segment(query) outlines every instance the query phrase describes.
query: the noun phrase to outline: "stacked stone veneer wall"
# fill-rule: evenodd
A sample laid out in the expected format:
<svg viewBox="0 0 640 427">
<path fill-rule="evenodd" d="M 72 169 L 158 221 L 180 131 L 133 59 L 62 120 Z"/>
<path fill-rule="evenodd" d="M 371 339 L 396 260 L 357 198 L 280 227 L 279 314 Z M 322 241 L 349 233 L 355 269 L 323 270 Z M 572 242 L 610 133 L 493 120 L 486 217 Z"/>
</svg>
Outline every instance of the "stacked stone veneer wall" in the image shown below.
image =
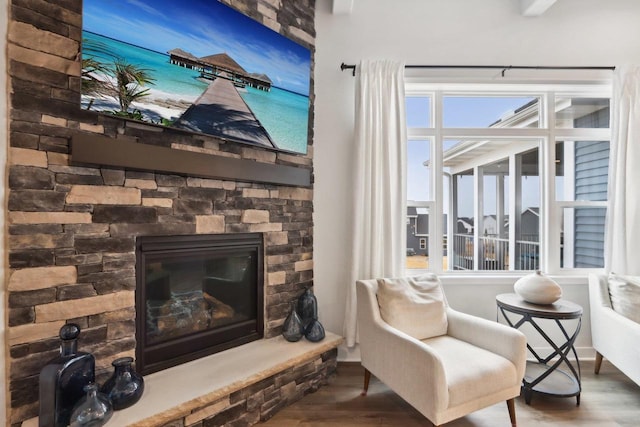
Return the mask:
<svg viewBox="0 0 640 427">
<path fill-rule="evenodd" d="M 134 245 L 136 236 L 211 233 L 263 232 L 265 241 L 265 337 L 277 336 L 291 303 L 313 281 L 312 232 L 312 189 L 211 179 L 74 164 L 69 141 L 74 134 L 85 133 L 260 162 L 312 169 L 312 137 L 310 124 L 308 154 L 295 156 L 79 110 L 82 0 L 10 0 L 9 5 L 8 55 L 10 91 L 8 209 L 8 256 L 10 268 L 7 281 L 8 326 L 7 330 L 10 421 L 13 426 L 38 414 L 38 374 L 43 365 L 58 353 L 58 329 L 67 321 L 77 322 L 82 328 L 79 348 L 95 354 L 100 379 L 109 373 L 112 359 L 135 353 L 135 262 Z M 226 0 L 231 6 L 313 50 L 314 38 L 314 0 Z"/>
<path fill-rule="evenodd" d="M 214 402 L 209 403 L 193 410 L 188 415 L 166 422 L 163 427 L 186 427 L 251 426 L 261 421 L 268 420 L 279 410 L 300 399 L 309 393 L 317 391 L 320 386 L 326 384 L 328 379 L 335 373 L 337 362 L 337 349 L 333 349 L 313 359 L 282 371 L 241 390 L 232 393 Z"/>
</svg>

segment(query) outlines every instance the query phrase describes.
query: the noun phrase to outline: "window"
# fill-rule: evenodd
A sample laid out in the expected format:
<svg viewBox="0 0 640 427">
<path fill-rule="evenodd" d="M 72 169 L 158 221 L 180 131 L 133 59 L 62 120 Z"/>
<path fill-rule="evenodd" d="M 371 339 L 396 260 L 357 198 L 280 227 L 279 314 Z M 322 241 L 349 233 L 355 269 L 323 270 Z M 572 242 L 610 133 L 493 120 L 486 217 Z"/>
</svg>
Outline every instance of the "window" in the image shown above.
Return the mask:
<svg viewBox="0 0 640 427">
<path fill-rule="evenodd" d="M 407 83 L 407 126 L 408 130 L 407 189 L 407 269 L 429 268 L 436 273 L 462 271 L 524 271 L 542 269 L 546 272 L 557 273 L 564 269 L 603 268 L 604 223 L 606 212 L 610 130 L 609 125 L 609 107 L 610 87 L 603 85 L 462 85 Z"/>
</svg>

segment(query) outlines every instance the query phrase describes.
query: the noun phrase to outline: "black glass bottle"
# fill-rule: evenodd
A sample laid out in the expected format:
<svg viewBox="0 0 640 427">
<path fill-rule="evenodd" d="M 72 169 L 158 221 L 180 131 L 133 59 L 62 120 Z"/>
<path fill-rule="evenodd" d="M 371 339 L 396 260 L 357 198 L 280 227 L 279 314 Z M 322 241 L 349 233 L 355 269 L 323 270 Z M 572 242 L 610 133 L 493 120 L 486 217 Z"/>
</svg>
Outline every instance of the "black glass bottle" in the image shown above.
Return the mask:
<svg viewBox="0 0 640 427">
<path fill-rule="evenodd" d="M 92 383 L 84 387 L 86 394 L 75 406 L 71 414 L 70 427 L 99 427 L 104 425 L 111 417 L 113 413 L 113 408 L 109 399 L 105 394 L 98 392 L 98 388 L 96 384 Z"/>
<path fill-rule="evenodd" d="M 80 327 L 75 324 L 66 324 L 60 330 L 60 336 L 61 340 L 60 355 L 50 361 L 41 371 L 39 377 L 39 427 L 65 427 L 69 425 L 71 413 L 76 403 L 85 396 L 84 387 L 95 380 L 95 357 L 89 353 L 77 351 L 77 339 L 80 333 Z"/>
</svg>

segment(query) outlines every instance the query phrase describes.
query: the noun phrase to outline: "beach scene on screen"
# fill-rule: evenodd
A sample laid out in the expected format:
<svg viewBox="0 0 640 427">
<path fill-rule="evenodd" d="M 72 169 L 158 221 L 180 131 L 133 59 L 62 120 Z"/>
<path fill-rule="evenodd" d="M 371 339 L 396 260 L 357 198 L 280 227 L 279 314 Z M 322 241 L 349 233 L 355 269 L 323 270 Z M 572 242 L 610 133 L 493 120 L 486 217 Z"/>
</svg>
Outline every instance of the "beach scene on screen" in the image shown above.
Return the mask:
<svg viewBox="0 0 640 427">
<path fill-rule="evenodd" d="M 83 7 L 81 108 L 89 110 L 265 147 L 305 154 L 307 149 L 311 55 L 310 50 L 218 1 L 188 0 L 181 2 L 165 0 L 144 1 L 138 0 L 111 1 L 83 0 Z"/>
</svg>

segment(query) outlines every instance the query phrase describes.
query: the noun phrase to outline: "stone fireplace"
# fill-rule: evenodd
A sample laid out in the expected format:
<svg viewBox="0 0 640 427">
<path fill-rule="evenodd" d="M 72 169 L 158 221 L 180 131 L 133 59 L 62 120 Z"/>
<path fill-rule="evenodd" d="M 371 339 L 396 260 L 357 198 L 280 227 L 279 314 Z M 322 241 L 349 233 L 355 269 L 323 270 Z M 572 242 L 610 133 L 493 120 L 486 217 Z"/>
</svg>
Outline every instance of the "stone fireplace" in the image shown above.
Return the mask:
<svg viewBox="0 0 640 427">
<path fill-rule="evenodd" d="M 237 233 L 233 234 L 158 236 L 138 237 L 136 244 L 136 365 L 141 374 L 146 374 L 263 338 L 263 233 Z"/>
<path fill-rule="evenodd" d="M 79 349 L 96 355 L 98 383 L 111 374 L 111 361 L 122 356 L 138 357 L 140 339 L 136 329 L 137 305 L 138 244 L 170 236 L 195 236 L 260 234 L 263 245 L 257 274 L 262 271 L 262 309 L 263 320 L 250 320 L 252 330 L 264 338 L 244 345 L 254 349 L 279 336 L 292 302 L 307 288 L 313 286 L 313 185 L 291 185 L 248 179 L 178 173 L 159 168 L 80 162 L 74 158 L 71 141 L 79 136 L 208 156 L 215 160 L 294 168 L 313 173 L 312 119 L 310 124 L 307 155 L 295 155 L 84 111 L 79 108 L 82 0 L 9 1 L 8 57 L 10 104 L 7 206 L 9 268 L 6 285 L 8 310 L 7 334 L 10 426 L 16 427 L 38 415 L 38 372 L 59 350 L 58 329 L 68 321 L 81 325 Z M 183 426 L 205 421 L 205 425 L 219 425 L 250 415 L 251 423 L 267 418 L 278 409 L 316 388 L 335 366 L 335 346 L 307 356 L 306 343 L 301 343 L 304 352 L 275 369 L 266 367 L 250 381 L 235 381 L 226 395 L 215 394 L 215 408 L 188 406 L 172 415 L 166 422 L 181 418 Z M 314 49 L 314 0 L 222 0 L 278 32 Z M 212 299 L 185 299 L 175 303 L 183 309 L 191 304 L 216 308 L 202 315 L 212 317 L 226 311 L 227 321 L 246 325 L 238 316 L 244 308 L 232 306 L 208 291 Z M 167 286 L 171 289 L 172 273 L 165 274 L 169 263 L 162 260 L 145 270 L 145 284 L 154 284 L 152 301 L 167 301 Z M 198 280 L 202 296 L 221 274 L 205 257 L 193 258 L 206 277 Z M 164 311 L 180 308 L 158 305 L 150 322 L 160 324 Z M 163 329 L 163 338 L 151 339 L 152 345 L 162 345 L 169 329 Z M 175 277 L 189 277 L 187 270 L 176 270 Z M 226 262 L 240 264 L 245 253 Z M 310 100 L 313 108 L 313 81 Z"/>
</svg>

